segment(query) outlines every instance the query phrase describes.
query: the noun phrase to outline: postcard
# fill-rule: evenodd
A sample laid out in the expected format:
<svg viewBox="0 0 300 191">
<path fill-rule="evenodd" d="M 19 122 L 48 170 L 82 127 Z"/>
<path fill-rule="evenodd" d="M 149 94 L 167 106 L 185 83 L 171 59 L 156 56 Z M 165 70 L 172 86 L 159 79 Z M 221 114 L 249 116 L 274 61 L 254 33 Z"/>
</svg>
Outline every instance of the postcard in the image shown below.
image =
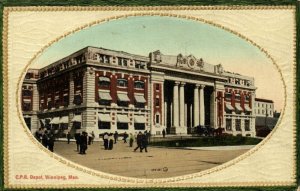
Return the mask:
<svg viewBox="0 0 300 191">
<path fill-rule="evenodd" d="M 4 147 L 4 187 L 9 188 L 82 188 L 173 187 L 229 187 L 296 186 L 296 23 L 294 6 L 207 6 L 108 7 L 96 6 L 90 7 L 4 7 L 3 45 Z"/>
</svg>

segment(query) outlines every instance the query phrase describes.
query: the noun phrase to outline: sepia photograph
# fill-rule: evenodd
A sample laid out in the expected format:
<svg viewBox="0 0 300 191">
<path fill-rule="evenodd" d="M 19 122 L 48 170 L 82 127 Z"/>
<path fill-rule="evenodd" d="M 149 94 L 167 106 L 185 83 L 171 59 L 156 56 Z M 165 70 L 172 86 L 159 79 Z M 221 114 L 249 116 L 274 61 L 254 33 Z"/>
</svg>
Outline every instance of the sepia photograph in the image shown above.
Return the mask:
<svg viewBox="0 0 300 191">
<path fill-rule="evenodd" d="M 272 132 L 280 118 L 284 105 L 284 87 L 280 71 L 261 50 L 246 39 L 220 27 L 207 23 L 182 18 L 155 16 L 137 16 L 108 21 L 79 31 L 69 35 L 48 47 L 29 67 L 22 82 L 22 89 L 19 95 L 24 122 L 36 141 L 50 151 L 66 159 L 94 170 L 125 177 L 146 178 L 168 178 L 200 172 L 226 163 L 251 150 Z"/>
</svg>

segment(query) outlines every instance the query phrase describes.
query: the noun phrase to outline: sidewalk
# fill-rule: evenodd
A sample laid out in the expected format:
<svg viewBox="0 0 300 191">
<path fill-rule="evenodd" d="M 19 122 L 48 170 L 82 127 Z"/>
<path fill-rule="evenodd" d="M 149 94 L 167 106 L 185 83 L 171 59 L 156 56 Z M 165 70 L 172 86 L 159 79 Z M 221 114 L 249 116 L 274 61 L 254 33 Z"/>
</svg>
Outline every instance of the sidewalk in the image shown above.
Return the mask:
<svg viewBox="0 0 300 191">
<path fill-rule="evenodd" d="M 204 147 L 184 147 L 185 149 L 198 150 L 205 150 L 217 151 L 236 150 L 242 150 L 246 149 L 248 150 L 252 148 L 257 145 L 239 145 L 235 146 L 220 146 Z"/>
</svg>

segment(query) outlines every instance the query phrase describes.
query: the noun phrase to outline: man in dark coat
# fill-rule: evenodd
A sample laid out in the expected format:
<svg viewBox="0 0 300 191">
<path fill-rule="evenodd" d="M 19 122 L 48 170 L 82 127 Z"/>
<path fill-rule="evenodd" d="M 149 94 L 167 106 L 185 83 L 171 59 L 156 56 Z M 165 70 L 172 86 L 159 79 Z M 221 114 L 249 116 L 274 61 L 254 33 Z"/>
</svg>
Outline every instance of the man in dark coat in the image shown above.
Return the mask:
<svg viewBox="0 0 300 191">
<path fill-rule="evenodd" d="M 87 147 L 88 141 L 87 134 L 86 132 L 82 132 L 82 134 L 80 136 L 80 154 L 86 154 Z"/>
<path fill-rule="evenodd" d="M 68 130 L 67 137 L 67 143 L 69 144 L 70 143 L 71 135 L 69 131 Z"/>
<path fill-rule="evenodd" d="M 77 147 L 77 152 L 81 151 L 80 150 L 80 133 L 76 133 L 75 136 L 76 143 Z"/>
<path fill-rule="evenodd" d="M 52 153 L 54 150 L 54 145 L 55 139 L 53 134 L 51 134 L 49 135 L 48 144 L 48 148 Z"/>
<path fill-rule="evenodd" d="M 124 138 L 123 136 L 124 143 L 127 143 L 128 134 L 125 132 L 124 133 Z"/>
<path fill-rule="evenodd" d="M 103 137 L 104 145 L 104 149 L 107 150 L 108 150 L 109 142 L 109 138 L 108 133 L 104 133 Z"/>
<path fill-rule="evenodd" d="M 164 128 L 162 132 L 163 138 L 165 138 L 166 132 Z"/>
<path fill-rule="evenodd" d="M 115 131 L 114 136 L 114 142 L 116 145 L 118 137 L 118 133 L 119 132 Z"/>
<path fill-rule="evenodd" d="M 48 146 L 48 131 L 45 131 L 42 136 L 42 145 L 47 148 Z"/>
<path fill-rule="evenodd" d="M 137 147 L 133 150 L 135 151 L 139 148 L 140 148 L 140 152 L 142 152 L 142 145 L 143 135 L 140 131 L 137 136 Z"/>
<path fill-rule="evenodd" d="M 141 152 L 142 152 L 144 148 L 146 153 L 147 152 L 149 151 L 147 151 L 148 141 L 148 135 L 147 130 L 142 136 L 142 145 Z"/>
</svg>

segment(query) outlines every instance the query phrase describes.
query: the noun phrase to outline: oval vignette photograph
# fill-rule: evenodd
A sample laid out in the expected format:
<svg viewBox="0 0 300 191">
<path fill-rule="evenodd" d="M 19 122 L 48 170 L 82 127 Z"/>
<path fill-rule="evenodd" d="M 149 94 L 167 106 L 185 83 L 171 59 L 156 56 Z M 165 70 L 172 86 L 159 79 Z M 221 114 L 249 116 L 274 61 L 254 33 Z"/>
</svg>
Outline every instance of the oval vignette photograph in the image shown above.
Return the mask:
<svg viewBox="0 0 300 191">
<path fill-rule="evenodd" d="M 175 17 L 151 16 L 136 16 L 107 21 L 81 30 L 69 35 L 54 43 L 30 64 L 23 80 L 20 94 L 22 114 L 27 127 L 38 142 L 50 151 L 68 160 L 91 169 L 115 175 L 139 178 L 166 178 L 196 173 L 227 163 L 252 149 L 271 133 L 276 126 L 284 107 L 284 87 L 280 72 L 265 53 L 245 39 L 218 27 L 203 22 Z"/>
</svg>

